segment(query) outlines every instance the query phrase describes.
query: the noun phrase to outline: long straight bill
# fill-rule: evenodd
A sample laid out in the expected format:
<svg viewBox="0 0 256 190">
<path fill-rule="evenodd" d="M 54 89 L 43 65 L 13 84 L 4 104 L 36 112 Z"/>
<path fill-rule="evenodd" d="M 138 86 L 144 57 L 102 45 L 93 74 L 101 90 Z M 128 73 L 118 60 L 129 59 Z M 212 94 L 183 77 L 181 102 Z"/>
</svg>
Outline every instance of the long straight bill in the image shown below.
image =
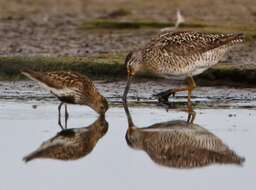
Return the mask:
<svg viewBox="0 0 256 190">
<path fill-rule="evenodd" d="M 128 77 L 126 87 L 123 94 L 123 104 L 126 114 L 128 121 L 129 127 L 130 127 L 134 126 L 130 113 L 128 108 L 127 101 L 127 95 L 129 91 L 130 86 L 132 78 L 132 77 L 128 75 Z"/>
</svg>

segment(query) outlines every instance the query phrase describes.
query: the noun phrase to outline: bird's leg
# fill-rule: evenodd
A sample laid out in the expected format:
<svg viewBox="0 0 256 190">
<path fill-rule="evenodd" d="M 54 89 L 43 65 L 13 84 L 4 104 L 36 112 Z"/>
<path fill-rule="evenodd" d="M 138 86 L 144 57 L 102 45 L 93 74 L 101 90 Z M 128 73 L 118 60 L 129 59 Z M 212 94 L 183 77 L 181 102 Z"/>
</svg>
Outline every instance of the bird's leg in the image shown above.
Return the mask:
<svg viewBox="0 0 256 190">
<path fill-rule="evenodd" d="M 196 115 L 196 113 L 193 109 L 192 107 L 191 96 L 192 91 L 190 89 L 188 92 L 188 106 L 187 110 L 188 114 L 187 123 L 193 123 Z"/>
<path fill-rule="evenodd" d="M 181 88 L 171 89 L 161 92 L 155 95 L 152 95 L 158 97 L 158 99 L 159 103 L 165 107 L 166 107 L 167 112 L 169 108 L 175 108 L 175 106 L 173 102 L 170 103 L 168 100 L 169 96 L 172 95 L 174 97 L 175 96 L 177 92 L 185 91 L 189 91 L 188 90 L 189 87 L 184 87 L 186 88 Z"/>
<path fill-rule="evenodd" d="M 187 100 L 188 105 L 187 103 L 188 109 L 188 117 L 187 122 L 189 123 L 193 123 L 194 120 L 196 115 L 196 112 L 193 110 L 192 105 L 191 97 L 193 89 L 196 87 L 196 84 L 192 77 L 190 77 L 187 79 L 188 85 L 188 102 Z"/>
<path fill-rule="evenodd" d="M 185 111 L 189 113 L 187 121 L 191 123 L 193 123 L 193 122 L 195 118 L 196 113 L 193 111 L 191 97 L 193 89 L 196 88 L 196 84 L 192 77 L 191 76 L 187 78 L 187 82 L 188 86 L 184 88 L 180 88 L 172 89 L 165 91 L 155 95 L 155 96 L 159 97 L 158 99 L 160 103 L 164 104 L 164 106 L 167 106 L 167 112 L 170 107 L 173 107 L 173 105 L 168 102 L 168 97 L 171 95 L 175 96 L 175 95 L 177 92 L 188 91 L 188 94 L 187 109 L 183 111 Z"/>
<path fill-rule="evenodd" d="M 67 104 L 65 104 L 65 129 L 67 129 L 67 123 L 69 116 L 69 114 L 67 108 Z"/>
<path fill-rule="evenodd" d="M 187 79 L 188 87 L 181 88 L 171 89 L 164 91 L 154 95 L 152 96 L 158 97 L 158 101 L 161 103 L 167 104 L 169 103 L 168 99 L 170 95 L 175 96 L 177 92 L 187 91 L 191 88 L 192 91 L 196 86 L 195 82 L 192 77 L 188 77 Z"/>
<path fill-rule="evenodd" d="M 183 111 L 187 113 L 188 113 L 187 122 L 188 126 L 189 124 L 193 124 L 194 120 L 196 116 L 196 112 L 188 108 L 187 109 L 183 109 L 180 111 Z"/>
<path fill-rule="evenodd" d="M 63 104 L 63 102 L 61 102 L 58 107 L 58 124 L 61 128 L 63 130 L 64 129 L 61 123 L 61 108 Z"/>
</svg>

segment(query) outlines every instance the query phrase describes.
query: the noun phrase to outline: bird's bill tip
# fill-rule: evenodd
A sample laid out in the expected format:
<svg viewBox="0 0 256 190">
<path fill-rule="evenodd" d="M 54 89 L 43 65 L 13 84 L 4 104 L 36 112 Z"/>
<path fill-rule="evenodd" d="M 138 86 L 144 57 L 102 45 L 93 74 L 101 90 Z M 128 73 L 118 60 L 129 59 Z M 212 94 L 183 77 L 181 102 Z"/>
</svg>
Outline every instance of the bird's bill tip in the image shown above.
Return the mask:
<svg viewBox="0 0 256 190">
<path fill-rule="evenodd" d="M 26 156 L 24 157 L 23 157 L 22 161 L 26 163 L 27 163 L 32 160 L 28 157 Z"/>
</svg>

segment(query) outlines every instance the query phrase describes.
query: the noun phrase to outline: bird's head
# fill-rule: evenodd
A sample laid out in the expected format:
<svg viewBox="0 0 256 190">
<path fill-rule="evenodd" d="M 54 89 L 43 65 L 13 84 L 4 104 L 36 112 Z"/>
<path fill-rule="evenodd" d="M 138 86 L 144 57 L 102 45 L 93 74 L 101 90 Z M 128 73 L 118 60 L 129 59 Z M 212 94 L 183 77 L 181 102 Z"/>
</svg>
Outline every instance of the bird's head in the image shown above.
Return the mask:
<svg viewBox="0 0 256 190">
<path fill-rule="evenodd" d="M 127 144 L 132 148 L 137 149 L 141 149 L 143 146 L 143 134 L 135 127 L 129 127 L 126 133 L 126 136 L 125 136 Z"/>
<path fill-rule="evenodd" d="M 98 136 L 99 134 L 99 138 L 100 138 L 106 134 L 108 130 L 108 123 L 105 118 L 105 115 L 100 115 L 96 121 L 97 122 L 94 122 L 93 126 L 94 126 L 96 131 L 97 131 Z"/>
<path fill-rule="evenodd" d="M 130 52 L 126 57 L 125 62 L 125 66 L 127 70 L 128 76 L 133 76 L 138 72 L 140 71 L 143 64 L 142 63 L 143 58 L 142 54 L 142 50 L 138 50 L 136 51 Z"/>
<path fill-rule="evenodd" d="M 108 107 L 108 103 L 105 97 L 99 94 L 97 98 L 95 98 L 95 102 L 94 107 L 93 105 L 95 111 L 101 115 L 105 115 L 105 113 L 108 109 L 109 105 Z"/>
</svg>

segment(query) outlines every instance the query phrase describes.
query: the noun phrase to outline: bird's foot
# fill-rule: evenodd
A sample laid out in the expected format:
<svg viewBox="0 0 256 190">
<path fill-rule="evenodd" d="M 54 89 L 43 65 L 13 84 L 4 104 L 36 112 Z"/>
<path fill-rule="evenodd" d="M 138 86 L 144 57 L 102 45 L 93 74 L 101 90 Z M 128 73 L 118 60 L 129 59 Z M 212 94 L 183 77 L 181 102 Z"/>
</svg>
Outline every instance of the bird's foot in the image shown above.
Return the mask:
<svg viewBox="0 0 256 190">
<path fill-rule="evenodd" d="M 169 96 L 173 95 L 172 96 L 174 97 L 176 93 L 175 90 L 169 89 L 171 90 L 164 91 L 157 94 L 152 95 L 157 98 L 159 99 L 157 100 L 161 103 L 168 103 L 168 100 Z"/>
<path fill-rule="evenodd" d="M 161 107 L 165 108 L 165 109 L 168 113 L 169 109 L 175 109 L 176 107 L 175 103 L 173 102 L 168 102 L 164 103 L 159 103 L 159 106 L 163 106 Z"/>
<path fill-rule="evenodd" d="M 188 110 L 188 114 L 187 123 L 190 124 L 188 125 L 193 124 L 194 120 L 196 116 L 196 112 L 193 110 Z"/>
<path fill-rule="evenodd" d="M 168 100 L 169 96 L 173 95 L 172 96 L 174 97 L 176 92 L 173 90 L 166 90 L 168 91 L 161 92 L 157 94 L 152 95 L 157 98 L 160 106 L 163 106 L 166 110 L 167 112 L 170 109 L 176 108 L 175 104 L 173 103 L 175 102 L 169 102 Z"/>
</svg>

